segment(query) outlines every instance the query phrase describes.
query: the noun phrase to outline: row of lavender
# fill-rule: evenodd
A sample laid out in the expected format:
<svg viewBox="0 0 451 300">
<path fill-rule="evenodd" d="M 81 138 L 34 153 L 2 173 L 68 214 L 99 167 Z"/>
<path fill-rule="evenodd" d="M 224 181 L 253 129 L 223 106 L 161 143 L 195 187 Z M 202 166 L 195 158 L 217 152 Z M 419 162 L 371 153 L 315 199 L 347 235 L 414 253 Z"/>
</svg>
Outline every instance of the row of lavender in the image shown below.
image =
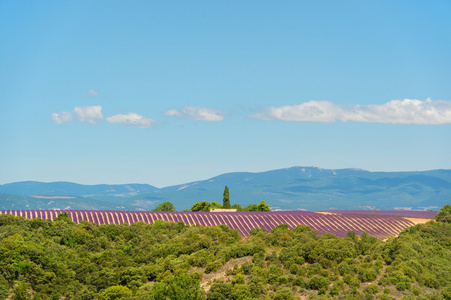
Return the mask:
<svg viewBox="0 0 451 300">
<path fill-rule="evenodd" d="M 162 212 L 121 211 L 64 210 L 76 224 L 86 220 L 98 224 L 120 224 L 124 223 L 131 224 L 138 222 L 152 223 L 158 220 L 172 221 L 177 222 L 181 221 L 188 225 L 214 226 L 225 225 L 233 229 L 237 229 L 243 237 L 247 237 L 252 228 L 263 228 L 268 231 L 282 224 L 287 224 L 290 230 L 299 225 L 307 225 L 320 234 L 329 233 L 342 237 L 349 231 L 354 231 L 359 235 L 365 231 L 369 234 L 378 238 L 383 239 L 394 236 L 404 229 L 414 225 L 414 223 L 401 217 L 393 217 L 369 215 L 358 215 L 324 214 L 312 212 L 300 211 L 258 212 Z M 7 210 L 0 213 L 5 214 L 10 214 L 31 219 L 39 218 L 54 220 L 63 210 L 33 210 L 27 211 Z"/>
<path fill-rule="evenodd" d="M 349 215 L 368 215 L 387 216 L 406 217 L 415 218 L 434 219 L 438 211 L 403 211 L 399 210 L 395 211 L 391 210 L 329 210 L 325 212 L 344 214 Z"/>
</svg>

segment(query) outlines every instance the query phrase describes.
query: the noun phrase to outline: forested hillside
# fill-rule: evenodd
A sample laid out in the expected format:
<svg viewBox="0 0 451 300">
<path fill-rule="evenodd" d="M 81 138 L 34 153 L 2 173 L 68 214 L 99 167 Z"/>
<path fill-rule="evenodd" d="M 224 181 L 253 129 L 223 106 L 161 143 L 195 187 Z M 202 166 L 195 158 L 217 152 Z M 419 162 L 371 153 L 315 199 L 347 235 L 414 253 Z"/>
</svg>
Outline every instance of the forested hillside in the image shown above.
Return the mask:
<svg viewBox="0 0 451 300">
<path fill-rule="evenodd" d="M 0 215 L 0 299 L 125 299 L 298 299 L 303 298 L 390 299 L 403 297 L 407 299 L 451 299 L 451 223 L 431 222 L 406 229 L 397 238 L 381 241 L 364 233 L 360 237 L 351 232 L 342 239 L 328 233 L 319 236 L 307 226 L 299 226 L 289 231 L 286 225 L 280 225 L 268 233 L 264 230 L 253 230 L 251 236 L 243 240 L 237 232 L 225 226 L 209 227 L 187 226 L 183 223 L 159 221 L 152 224 L 136 223 L 132 225 L 97 225 L 86 221 L 75 225 L 66 214 L 62 214 L 54 221 L 37 219 L 31 220 L 9 215 Z"/>
</svg>

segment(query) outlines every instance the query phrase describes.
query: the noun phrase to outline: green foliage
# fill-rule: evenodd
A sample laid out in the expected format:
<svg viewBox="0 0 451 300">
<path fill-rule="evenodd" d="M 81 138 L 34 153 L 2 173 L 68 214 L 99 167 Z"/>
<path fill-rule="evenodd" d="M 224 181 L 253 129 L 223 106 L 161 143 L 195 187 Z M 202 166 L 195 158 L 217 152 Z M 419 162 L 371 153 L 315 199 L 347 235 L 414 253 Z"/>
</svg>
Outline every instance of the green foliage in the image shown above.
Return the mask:
<svg viewBox="0 0 451 300">
<path fill-rule="evenodd" d="M 70 218 L 70 217 L 67 212 L 62 212 L 64 213 L 60 213 L 54 220 L 55 221 L 61 221 L 71 224 L 69 223 L 73 223 L 71 219 Z"/>
<path fill-rule="evenodd" d="M 223 207 L 224 209 L 228 209 L 232 207 L 231 206 L 229 196 L 229 190 L 227 186 L 226 185 L 223 193 Z"/>
<path fill-rule="evenodd" d="M 14 285 L 13 289 L 12 290 L 13 294 L 12 299 L 15 300 L 26 300 L 31 299 L 31 295 L 29 289 L 30 291 L 31 286 L 30 284 L 25 282 L 19 281 L 17 281 Z"/>
<path fill-rule="evenodd" d="M 230 206 L 230 200 L 224 202 L 225 198 L 223 200 L 223 205 L 216 202 L 212 202 L 210 203 L 207 201 L 196 202 L 196 203 L 192 205 L 190 211 L 197 212 L 207 212 L 212 209 L 221 208 L 230 208 L 235 209 L 238 211 L 270 211 L 270 205 L 267 205 L 266 202 L 262 200 L 258 205 L 254 204 L 250 204 L 244 208 L 238 204 L 234 204 Z M 227 185 L 224 193 L 224 197 L 229 197 Z"/>
<path fill-rule="evenodd" d="M 262 200 L 258 205 L 254 204 L 251 204 L 247 206 L 242 209 L 244 211 L 270 211 L 270 205 L 267 205 L 265 201 Z"/>
<path fill-rule="evenodd" d="M 132 291 L 128 288 L 127 287 L 118 285 L 119 286 L 113 286 L 106 289 L 105 290 L 101 295 L 101 300 L 126 300 L 131 299 L 132 293 Z"/>
<path fill-rule="evenodd" d="M 229 298 L 231 294 L 233 285 L 225 283 L 222 281 L 218 281 L 212 285 L 210 289 L 207 293 L 207 298 L 210 300 L 222 300 L 229 299 Z"/>
<path fill-rule="evenodd" d="M 364 288 L 364 292 L 368 294 L 375 294 L 379 292 L 379 287 L 375 284 L 370 284 L 368 285 Z"/>
<path fill-rule="evenodd" d="M 96 225 L 85 221 L 77 225 L 63 216 L 54 222 L 46 220 L 29 220 L 8 215 L 0 215 L 0 299 L 197 299 L 293 299 L 300 294 L 314 297 L 352 299 L 390 299 L 403 294 L 405 298 L 415 296 L 433 299 L 450 298 L 451 260 L 451 225 L 443 222 L 430 222 L 409 228 L 396 237 L 383 242 L 362 233 L 361 238 L 351 232 L 343 239 L 330 234 L 319 235 L 308 227 L 301 225 L 290 231 L 285 223 L 270 231 L 255 229 L 249 238 L 242 239 L 236 230 L 232 230 L 224 225 L 212 227 L 187 226 L 183 223 L 160 221 L 150 224 L 138 223 L 131 225 Z M 237 265 L 225 275 L 219 269 L 232 259 L 236 259 Z M 211 288 L 206 293 L 201 289 L 201 285 Z M 207 283 L 209 276 L 215 279 Z"/>
<path fill-rule="evenodd" d="M 164 202 L 160 204 L 152 211 L 176 211 L 176 209 L 174 205 L 170 202 Z"/>
<path fill-rule="evenodd" d="M 166 283 L 158 283 L 154 288 L 151 300 L 152 299 L 161 299 L 184 300 L 195 300 L 206 299 L 202 296 L 198 278 L 197 280 L 193 275 L 183 275 L 179 276 L 175 276 Z"/>
<path fill-rule="evenodd" d="M 208 201 L 200 201 L 202 202 L 198 202 L 192 205 L 191 210 L 191 211 L 195 212 L 199 212 L 202 211 L 206 212 L 210 210 L 210 205 Z"/>
<path fill-rule="evenodd" d="M 252 296 L 252 294 L 248 285 L 242 284 L 235 284 L 231 290 L 230 299 L 235 300 L 246 300 L 251 298 Z"/>
<path fill-rule="evenodd" d="M 445 299 L 449 299 L 447 300 L 451 299 L 451 286 L 447 286 L 449 287 L 445 287 L 442 291 L 442 294 L 444 298 Z"/>
<path fill-rule="evenodd" d="M 210 203 L 210 209 L 219 209 L 224 208 L 223 205 L 220 204 L 214 201 Z"/>
<path fill-rule="evenodd" d="M 6 285 L 0 284 L 0 300 L 5 300 L 6 298 L 9 294 L 9 289 Z"/>
<path fill-rule="evenodd" d="M 198 202 L 192 205 L 194 206 L 191 207 L 191 211 L 196 212 L 207 212 L 211 210 L 212 209 L 220 209 L 224 206 L 214 201 L 210 203 L 206 201 L 201 201 L 203 202 Z"/>
<path fill-rule="evenodd" d="M 435 217 L 436 221 L 440 222 L 451 223 L 451 205 L 449 204 L 447 204 L 442 208 L 440 210 Z"/>
<path fill-rule="evenodd" d="M 329 292 L 331 296 L 336 296 L 340 294 L 342 292 L 345 285 L 345 283 L 341 280 L 334 283 L 333 284 L 330 288 L 330 290 Z"/>
<path fill-rule="evenodd" d="M 308 281 L 307 285 L 309 289 L 317 290 L 324 289 L 322 288 L 326 289 L 329 285 L 329 281 L 328 278 L 319 275 L 315 275 Z"/>
<path fill-rule="evenodd" d="M 232 209 L 236 209 L 238 211 L 243 211 L 243 209 L 241 205 L 237 204 L 233 204 L 231 207 Z"/>
<path fill-rule="evenodd" d="M 286 287 L 285 287 L 276 291 L 276 292 L 273 297 L 274 300 L 290 300 L 294 299 L 293 295 L 293 291 Z"/>
<path fill-rule="evenodd" d="M 267 205 L 265 201 L 262 200 L 257 206 L 257 211 L 270 211 L 270 205 Z"/>
<path fill-rule="evenodd" d="M 216 261 L 208 262 L 205 269 L 205 273 L 210 273 L 215 271 L 219 269 L 222 265 L 221 261 L 219 260 L 214 260 Z"/>
</svg>

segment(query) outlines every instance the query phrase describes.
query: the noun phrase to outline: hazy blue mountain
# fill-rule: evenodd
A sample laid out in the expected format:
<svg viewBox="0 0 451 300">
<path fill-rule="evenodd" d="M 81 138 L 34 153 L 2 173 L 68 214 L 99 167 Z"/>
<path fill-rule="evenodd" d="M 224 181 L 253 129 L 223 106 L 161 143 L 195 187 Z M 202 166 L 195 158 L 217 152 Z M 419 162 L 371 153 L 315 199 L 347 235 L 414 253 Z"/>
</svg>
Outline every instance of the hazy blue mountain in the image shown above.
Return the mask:
<svg viewBox="0 0 451 300">
<path fill-rule="evenodd" d="M 0 194 L 0 210 L 39 210 L 62 209 L 96 210 L 122 210 L 126 208 L 112 202 L 108 202 L 81 197 L 49 196 L 33 196 L 9 194 Z"/>
<path fill-rule="evenodd" d="M 68 196 L 83 197 L 91 207 L 98 201 L 99 207 L 113 207 L 108 209 L 150 210 L 166 200 L 172 202 L 178 210 L 189 209 L 193 203 L 200 201 L 216 201 L 222 204 L 222 195 L 225 184 L 229 187 L 231 204 L 238 203 L 244 206 L 264 200 L 271 205 L 273 209 L 292 210 L 304 209 L 309 210 L 348 209 L 395 209 L 404 208 L 418 210 L 431 208 L 436 210 L 451 201 L 451 170 L 438 170 L 415 172 L 372 172 L 356 169 L 347 169 L 331 170 L 312 167 L 293 167 L 284 169 L 255 173 L 241 172 L 224 174 L 208 179 L 159 189 L 149 185 L 104 185 L 88 186 L 64 182 L 50 183 L 22 182 L 0 185 L 0 193 L 19 194 L 23 195 Z M 71 200 L 71 209 L 77 209 L 76 202 Z M 6 203 L 0 194 L 0 204 Z M 14 207 L 22 207 L 19 203 Z"/>
<path fill-rule="evenodd" d="M 133 184 L 111 185 L 102 184 L 98 185 L 84 185 L 68 182 L 57 182 L 47 183 L 32 181 L 27 181 L 23 182 L 17 182 L 8 184 L 0 185 L 0 193 L 31 195 L 60 196 L 81 196 L 85 197 L 94 196 L 103 196 L 107 195 L 114 196 L 133 196 L 145 192 L 152 192 L 159 189 L 155 187 L 147 184 Z"/>
</svg>

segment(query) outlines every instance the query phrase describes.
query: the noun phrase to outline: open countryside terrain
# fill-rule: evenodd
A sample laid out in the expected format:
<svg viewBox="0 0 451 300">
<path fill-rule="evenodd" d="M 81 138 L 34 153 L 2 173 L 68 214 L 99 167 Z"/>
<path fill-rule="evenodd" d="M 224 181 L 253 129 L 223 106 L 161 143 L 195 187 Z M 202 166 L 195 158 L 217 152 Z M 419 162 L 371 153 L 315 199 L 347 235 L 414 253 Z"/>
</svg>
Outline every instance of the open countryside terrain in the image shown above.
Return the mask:
<svg viewBox="0 0 451 300">
<path fill-rule="evenodd" d="M 143 222 L 148 224 L 163 221 L 182 222 L 187 225 L 214 226 L 225 225 L 238 231 L 242 237 L 249 237 L 252 230 L 263 228 L 268 232 L 285 223 L 288 229 L 292 230 L 300 225 L 308 226 L 319 234 L 331 233 L 339 237 L 344 237 L 350 230 L 361 236 L 364 231 L 372 236 L 382 239 L 396 236 L 404 229 L 416 224 L 411 220 L 412 216 L 421 220 L 432 220 L 437 212 L 413 212 L 385 211 L 379 215 L 371 212 L 349 213 L 320 213 L 300 211 L 252 212 L 148 212 L 112 211 L 80 211 L 68 210 L 67 212 L 72 221 L 78 224 L 84 221 L 92 222 L 99 225 L 119 224 L 126 224 L 130 225 L 139 222 Z M 13 211 L 1 211 L 2 214 L 10 214 L 31 219 L 55 220 L 62 211 L 55 210 Z"/>
<path fill-rule="evenodd" d="M 67 182 L 44 183 L 40 182 L 20 182 L 0 185 L 0 209 L 7 210 L 65 209 L 70 210 L 108 210 L 147 211 L 166 201 L 173 203 L 178 210 L 189 209 L 193 203 L 201 201 L 221 201 L 225 184 L 229 187 L 231 202 L 243 205 L 258 203 L 262 200 L 271 205 L 271 210 L 306 210 L 310 211 L 329 210 L 373 209 L 386 210 L 437 210 L 451 200 L 451 170 L 438 170 L 411 172 L 372 172 L 355 169 L 330 170 L 313 167 L 293 167 L 289 168 L 256 173 L 244 172 L 223 174 L 209 179 L 174 186 L 159 188 L 146 184 L 100 185 L 84 185 Z"/>
<path fill-rule="evenodd" d="M 451 239 L 451 205 L 446 205 L 438 215 L 437 222 L 415 225 L 400 231 L 399 236 L 382 241 L 363 232 L 358 236 L 352 230 L 341 238 L 329 233 L 319 235 L 308 226 L 291 227 L 290 216 L 275 212 L 264 212 L 263 217 L 269 224 L 271 219 L 283 219 L 284 223 L 269 230 L 254 229 L 245 240 L 237 232 L 226 226 L 188 226 L 182 222 L 172 222 L 157 220 L 148 224 L 141 222 L 117 225 L 106 221 L 143 220 L 157 216 L 138 212 L 123 212 L 111 211 L 104 214 L 75 211 L 64 213 L 53 211 L 5 211 L 0 214 L 0 247 L 2 258 L 0 266 L 0 298 L 5 299 L 174 299 L 213 300 L 220 299 L 243 300 L 247 299 L 282 300 L 330 298 L 349 299 L 449 299 L 451 292 L 449 285 L 451 254 L 449 243 Z M 192 213 L 191 218 L 204 221 L 215 219 L 208 213 Z M 327 212 L 324 216 L 336 216 L 343 222 L 353 222 L 344 214 Z M 359 214 L 373 220 L 390 217 L 391 211 L 381 215 Z M 316 218 L 315 213 L 297 212 L 320 223 L 326 220 Z M 79 219 L 90 216 L 91 220 L 104 221 L 101 225 Z M 355 219 L 360 227 L 368 226 L 362 219 Z M 226 213 L 217 213 L 218 219 Z M 165 218 L 175 218 L 167 213 Z M 26 216 L 18 217 L 11 214 Z"/>
</svg>

